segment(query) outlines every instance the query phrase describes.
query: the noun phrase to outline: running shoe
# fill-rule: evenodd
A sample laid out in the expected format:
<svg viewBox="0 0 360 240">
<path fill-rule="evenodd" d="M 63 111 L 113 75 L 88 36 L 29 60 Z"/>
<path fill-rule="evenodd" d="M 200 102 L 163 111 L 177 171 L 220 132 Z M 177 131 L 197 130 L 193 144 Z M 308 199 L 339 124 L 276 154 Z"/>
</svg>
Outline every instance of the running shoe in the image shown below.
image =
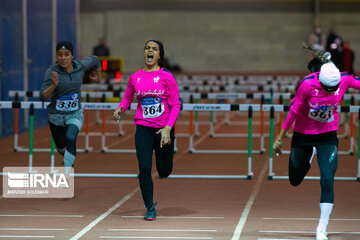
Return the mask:
<svg viewBox="0 0 360 240">
<path fill-rule="evenodd" d="M 317 231 L 316 234 L 316 240 L 328 240 L 327 235 L 327 233 L 323 231 Z"/>
<path fill-rule="evenodd" d="M 152 206 L 147 208 L 147 211 L 145 217 L 144 215 L 144 220 L 151 221 L 155 220 L 156 218 L 156 212 L 155 207 L 157 203 L 156 201 Z"/>
</svg>

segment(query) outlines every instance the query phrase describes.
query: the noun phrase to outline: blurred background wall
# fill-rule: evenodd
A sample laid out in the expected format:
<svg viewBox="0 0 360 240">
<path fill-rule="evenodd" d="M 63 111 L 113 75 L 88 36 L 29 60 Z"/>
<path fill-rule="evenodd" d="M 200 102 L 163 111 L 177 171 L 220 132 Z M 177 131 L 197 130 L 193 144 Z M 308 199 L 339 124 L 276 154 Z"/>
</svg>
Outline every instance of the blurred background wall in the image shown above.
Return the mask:
<svg viewBox="0 0 360 240">
<path fill-rule="evenodd" d="M 147 39 L 158 39 L 164 42 L 166 54 L 170 60 L 177 63 L 187 72 L 235 72 L 304 71 L 308 58 L 307 52 L 301 48 L 301 43 L 307 41 L 317 22 L 326 35 L 332 27 L 344 40 L 350 41 L 354 52 L 360 52 L 360 1 L 348 0 L 317 1 L 313 0 L 247 0 L 156 0 L 152 1 L 140 0 L 80 0 L 80 31 L 79 40 L 81 55 L 91 54 L 93 46 L 97 44 L 99 36 L 104 36 L 111 51 L 111 55 L 125 58 L 125 71 L 134 72 L 142 66 L 143 45 Z M 356 59 L 355 65 L 360 70 L 360 60 Z"/>
</svg>

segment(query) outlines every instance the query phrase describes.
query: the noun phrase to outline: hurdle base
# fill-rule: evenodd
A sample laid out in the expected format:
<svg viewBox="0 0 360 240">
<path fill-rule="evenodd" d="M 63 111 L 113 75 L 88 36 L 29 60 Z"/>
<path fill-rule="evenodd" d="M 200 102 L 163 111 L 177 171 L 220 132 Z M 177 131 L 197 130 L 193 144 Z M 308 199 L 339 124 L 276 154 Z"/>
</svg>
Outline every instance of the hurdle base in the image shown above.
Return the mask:
<svg viewBox="0 0 360 240">
<path fill-rule="evenodd" d="M 168 176 L 168 178 L 179 179 L 247 179 L 250 177 L 246 175 L 182 175 L 172 174 Z M 72 173 L 74 174 L 70 174 L 70 176 L 77 177 L 92 177 L 109 178 L 107 177 L 114 178 L 138 178 L 138 174 L 119 174 L 99 173 Z M 0 173 L 1 176 L 5 173 Z"/>
<path fill-rule="evenodd" d="M 85 148 L 84 151 L 84 153 L 88 153 L 93 151 L 93 148 L 91 147 L 87 148 Z"/>
<path fill-rule="evenodd" d="M 134 149 L 108 149 L 107 147 L 103 147 L 105 148 L 102 148 L 101 152 L 104 153 L 136 153 L 136 150 Z"/>
<path fill-rule="evenodd" d="M 202 150 L 194 149 L 194 148 L 189 150 L 189 153 L 196 154 L 247 154 L 248 152 L 248 150 Z M 257 154 L 261 153 L 260 152 L 260 150 L 253 150 L 252 153 Z"/>
<path fill-rule="evenodd" d="M 212 133 L 211 132 L 210 137 L 215 138 L 235 138 L 248 137 L 248 134 L 234 133 Z M 252 134 L 252 137 L 269 137 L 269 134 L 264 134 L 263 136 L 260 134 Z"/>
<path fill-rule="evenodd" d="M 350 151 L 340 151 L 339 150 L 338 155 L 354 155 L 354 152 Z"/>
<path fill-rule="evenodd" d="M 33 152 L 51 152 L 51 149 L 49 148 L 33 148 Z M 14 152 L 29 152 L 29 148 L 28 148 L 19 147 L 14 149 Z M 92 147 L 91 147 L 87 149 L 77 149 L 77 152 L 81 153 L 80 152 L 84 153 L 88 151 L 92 151 Z"/>
<path fill-rule="evenodd" d="M 349 181 L 358 181 L 356 180 L 360 178 L 358 177 L 359 178 L 354 177 L 335 177 L 334 180 Z M 274 179 L 281 180 L 287 180 L 290 178 L 287 176 L 272 176 L 272 181 L 273 179 L 276 180 Z M 305 176 L 304 180 L 320 180 L 320 176 Z"/>
<path fill-rule="evenodd" d="M 168 176 L 168 178 L 179 179 L 246 179 L 249 177 L 245 175 L 182 175 L 172 174 Z"/>
</svg>

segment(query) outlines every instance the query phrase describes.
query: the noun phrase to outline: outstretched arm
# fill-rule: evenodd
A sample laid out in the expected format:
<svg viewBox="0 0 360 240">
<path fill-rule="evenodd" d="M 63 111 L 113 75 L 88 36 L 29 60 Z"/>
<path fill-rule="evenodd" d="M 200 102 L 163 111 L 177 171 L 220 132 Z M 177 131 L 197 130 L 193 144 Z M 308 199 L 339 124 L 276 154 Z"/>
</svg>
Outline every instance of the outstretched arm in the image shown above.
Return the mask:
<svg viewBox="0 0 360 240">
<path fill-rule="evenodd" d="M 282 146 L 282 142 L 285 135 L 287 131 L 288 130 L 282 129 L 281 129 L 280 133 L 275 141 L 273 145 L 273 149 L 276 154 L 281 154 Z"/>
</svg>

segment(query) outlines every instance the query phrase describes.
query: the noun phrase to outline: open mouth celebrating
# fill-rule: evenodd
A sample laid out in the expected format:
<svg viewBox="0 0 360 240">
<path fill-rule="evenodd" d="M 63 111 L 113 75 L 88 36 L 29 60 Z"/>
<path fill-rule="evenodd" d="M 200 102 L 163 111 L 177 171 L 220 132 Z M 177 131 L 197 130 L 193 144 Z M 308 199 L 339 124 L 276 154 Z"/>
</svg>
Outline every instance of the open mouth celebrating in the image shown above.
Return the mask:
<svg viewBox="0 0 360 240">
<path fill-rule="evenodd" d="M 151 53 L 147 55 L 147 60 L 148 62 L 152 62 L 154 58 L 152 54 Z"/>
</svg>

